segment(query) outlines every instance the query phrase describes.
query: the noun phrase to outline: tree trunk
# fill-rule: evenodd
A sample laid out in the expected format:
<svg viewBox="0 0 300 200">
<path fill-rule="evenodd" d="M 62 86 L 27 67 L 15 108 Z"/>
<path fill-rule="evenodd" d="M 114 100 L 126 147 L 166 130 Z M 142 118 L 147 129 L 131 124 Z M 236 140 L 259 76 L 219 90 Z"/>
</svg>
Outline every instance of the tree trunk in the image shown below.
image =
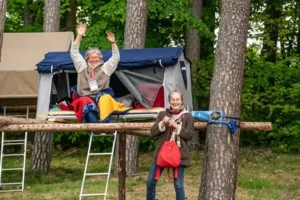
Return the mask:
<svg viewBox="0 0 300 200">
<path fill-rule="evenodd" d="M 127 0 L 126 17 L 125 31 L 124 38 L 124 49 L 143 48 L 145 47 L 146 34 L 147 14 L 148 4 L 148 0 Z M 138 154 L 139 144 L 137 136 L 131 136 L 127 135 L 126 138 L 126 172 L 128 176 L 138 173 Z"/>
<path fill-rule="evenodd" d="M 5 23 L 6 15 L 6 10 L 7 0 L 0 0 L 0 63 L 1 61 L 1 56 L 3 41 L 3 36 Z"/>
<path fill-rule="evenodd" d="M 37 173 L 46 173 L 50 170 L 52 155 L 52 134 L 54 133 L 48 132 L 43 132 L 41 133 L 36 133 L 35 136 L 34 148 L 32 154 L 31 164 L 31 168 L 32 172 Z M 43 26 L 44 32 L 58 32 L 59 30 L 60 14 L 60 0 L 45 0 L 44 20 L 44 24 Z"/>
<path fill-rule="evenodd" d="M 31 164 L 31 170 L 35 173 L 46 173 L 50 170 L 50 166 L 52 158 L 52 136 L 53 134 L 49 132 L 50 133 L 44 132 L 40 132 L 42 133 L 36 133 L 35 135 L 34 148 L 32 155 Z"/>
<path fill-rule="evenodd" d="M 69 0 L 69 6 L 70 12 L 69 10 L 66 14 L 66 31 L 71 31 L 75 33 L 76 27 L 76 17 L 77 7 L 76 0 Z"/>
<path fill-rule="evenodd" d="M 31 25 L 33 24 L 33 20 L 32 13 L 29 6 L 30 5 L 33 3 L 33 0 L 27 0 L 27 1 L 24 7 L 24 9 L 23 18 L 25 27 L 27 25 Z"/>
<path fill-rule="evenodd" d="M 282 10 L 280 2 L 275 2 L 271 0 L 268 0 L 267 3 L 266 12 L 268 16 L 265 22 L 265 33 L 269 36 L 265 38 L 263 42 L 262 54 L 266 59 L 267 61 L 271 62 L 276 63 L 277 53 L 277 45 L 279 32 L 278 29 L 278 21 L 282 14 L 281 15 L 281 10 Z"/>
<path fill-rule="evenodd" d="M 145 44 L 146 36 L 147 14 L 148 4 L 148 0 L 127 0 L 126 17 L 125 31 L 124 40 L 124 49 L 140 48 L 144 48 Z"/>
<path fill-rule="evenodd" d="M 200 40 L 199 33 L 197 29 L 189 29 L 191 30 L 187 30 L 185 34 L 185 52 L 188 59 L 192 61 L 192 65 L 195 65 L 200 59 Z M 202 13 L 202 0 L 193 0 L 192 3 L 192 8 L 193 14 L 199 18 L 200 20 Z"/>
<path fill-rule="evenodd" d="M 197 29 L 191 29 L 186 31 L 185 36 L 185 52 L 187 57 L 192 63 L 192 67 L 196 65 L 197 61 L 198 63 L 200 59 L 200 38 L 199 33 Z M 201 19 L 202 11 L 202 0 L 193 0 L 192 3 L 192 10 L 195 16 L 196 16 Z M 192 140 L 188 142 L 189 144 L 190 150 L 194 151 L 198 149 L 199 145 L 199 131 L 195 131 L 195 132 L 194 136 Z M 198 110 L 198 102 L 194 100 L 193 104 L 194 110 Z"/>
<path fill-rule="evenodd" d="M 57 32 L 59 31 L 60 19 L 60 0 L 45 0 L 44 20 L 43 28 L 44 32 Z"/>
<path fill-rule="evenodd" d="M 218 40 L 215 59 L 214 73 L 211 85 L 210 102 L 209 110 L 221 110 L 226 115 L 236 117 L 240 117 L 241 111 L 241 97 L 244 73 L 244 68 L 246 44 L 250 9 L 250 0 L 222 0 L 221 4 L 220 27 Z M 235 199 L 236 184 L 237 178 L 239 143 L 239 131 L 233 134 L 230 133 L 228 127 L 223 125 L 209 125 L 207 129 L 205 158 L 198 200 L 216 199 L 225 200 L 231 200 Z"/>
</svg>

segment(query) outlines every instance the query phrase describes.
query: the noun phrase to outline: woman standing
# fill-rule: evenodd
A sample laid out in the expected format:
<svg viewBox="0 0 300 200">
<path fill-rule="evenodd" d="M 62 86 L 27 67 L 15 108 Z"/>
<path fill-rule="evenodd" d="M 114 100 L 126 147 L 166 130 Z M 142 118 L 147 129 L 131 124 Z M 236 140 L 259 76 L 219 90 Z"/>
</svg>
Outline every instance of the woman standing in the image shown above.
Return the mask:
<svg viewBox="0 0 300 200">
<path fill-rule="evenodd" d="M 171 140 L 175 140 L 180 150 L 181 156 L 181 163 L 178 170 L 178 177 L 174 179 L 174 186 L 176 194 L 176 200 L 185 200 L 184 181 L 184 171 L 185 167 L 189 167 L 191 165 L 190 161 L 189 152 L 187 141 L 192 139 L 194 132 L 194 123 L 192 115 L 185 110 L 183 106 L 183 94 L 177 91 L 172 91 L 168 96 L 170 107 L 170 109 L 166 109 L 166 111 L 161 111 L 158 115 L 156 120 L 151 130 L 151 134 L 153 138 L 158 138 L 157 144 L 154 153 L 153 158 L 148 176 L 147 183 L 147 200 L 155 200 L 156 190 L 156 185 L 157 181 L 155 177 L 155 174 L 158 169 L 158 167 L 156 163 L 159 152 L 166 139 Z M 163 169 L 159 172 L 161 173 Z"/>
</svg>

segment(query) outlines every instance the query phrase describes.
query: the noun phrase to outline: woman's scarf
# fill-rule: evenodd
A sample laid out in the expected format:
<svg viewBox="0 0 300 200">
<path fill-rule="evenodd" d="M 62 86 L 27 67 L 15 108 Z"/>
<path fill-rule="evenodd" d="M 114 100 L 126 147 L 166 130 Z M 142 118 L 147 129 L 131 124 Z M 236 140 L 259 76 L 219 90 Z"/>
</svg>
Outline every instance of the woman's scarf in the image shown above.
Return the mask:
<svg viewBox="0 0 300 200">
<path fill-rule="evenodd" d="M 182 109 L 176 110 L 171 110 L 170 108 L 169 112 L 172 113 L 172 118 L 170 119 L 174 119 L 176 123 L 180 126 L 180 130 L 182 127 L 182 118 L 184 118 L 184 114 L 188 113 L 189 112 L 185 110 L 183 106 L 182 105 Z M 180 147 L 181 147 L 180 142 L 180 137 L 177 133 L 178 129 L 170 128 L 171 136 L 170 140 L 172 140 L 176 141 L 177 146 Z M 175 140 L 175 139 L 177 135 L 177 140 Z"/>
</svg>

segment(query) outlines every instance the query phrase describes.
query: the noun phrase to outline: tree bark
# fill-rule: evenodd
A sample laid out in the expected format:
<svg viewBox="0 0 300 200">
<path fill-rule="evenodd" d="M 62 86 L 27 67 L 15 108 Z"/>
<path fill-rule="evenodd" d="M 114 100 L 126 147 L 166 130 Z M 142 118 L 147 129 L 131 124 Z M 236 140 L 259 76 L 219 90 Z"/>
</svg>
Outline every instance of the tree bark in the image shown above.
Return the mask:
<svg viewBox="0 0 300 200">
<path fill-rule="evenodd" d="M 44 20 L 43 28 L 44 32 L 57 32 L 59 31 L 60 19 L 60 0 L 45 0 Z"/>
<path fill-rule="evenodd" d="M 216 51 L 214 71 L 210 93 L 211 91 L 209 110 L 221 110 L 225 115 L 236 117 L 240 117 L 241 111 L 241 97 L 244 73 L 245 54 L 250 10 L 250 0 L 221 0 L 220 28 Z M 239 132 L 232 134 L 229 131 L 228 127 L 221 125 L 209 125 L 207 129 L 206 140 L 205 158 L 201 182 L 201 186 L 199 190 L 199 200 L 216 199 L 225 200 L 231 200 L 235 199 L 236 186 L 238 166 L 239 138 Z"/>
<path fill-rule="evenodd" d="M 282 14 L 280 13 L 282 12 L 281 3 L 275 2 L 271 0 L 268 0 L 267 3 L 266 12 L 268 16 L 265 22 L 264 21 L 265 29 L 265 34 L 269 36 L 268 37 L 264 39 L 263 43 L 262 54 L 266 59 L 267 61 L 271 62 L 276 63 L 277 53 L 277 45 L 279 33 L 278 26 L 278 21 Z"/>
<path fill-rule="evenodd" d="M 127 0 L 126 17 L 125 31 L 124 38 L 124 49 L 143 48 L 145 47 L 146 34 L 147 16 L 148 4 L 148 0 Z M 138 156 L 139 142 L 137 136 L 131 136 L 127 135 L 126 138 L 126 172 L 128 176 L 138 173 Z"/>
<path fill-rule="evenodd" d="M 76 27 L 76 17 L 77 7 L 76 0 L 69 0 L 69 6 L 70 12 L 69 10 L 66 14 L 66 31 L 71 31 L 75 33 Z"/>
<path fill-rule="evenodd" d="M 147 16 L 148 4 L 148 0 L 127 0 L 126 17 L 125 31 L 124 38 L 124 49 L 143 48 L 145 47 L 146 35 Z"/>
<path fill-rule="evenodd" d="M 5 27 L 6 12 L 7 0 L 0 0 L 0 63 L 1 61 L 1 56 L 3 41 L 4 25 Z"/>
<path fill-rule="evenodd" d="M 196 65 L 197 61 L 198 63 L 200 59 L 200 38 L 199 33 L 197 29 L 191 29 L 186 31 L 185 36 L 185 52 L 187 57 L 192 63 L 192 67 Z M 192 8 L 193 14 L 199 18 L 200 20 L 202 13 L 202 0 L 193 0 L 192 3 Z M 194 151 L 198 149 L 199 145 L 199 131 L 195 131 L 195 132 L 194 136 L 192 140 L 188 142 L 189 144 L 190 150 Z M 193 104 L 193 108 L 194 110 L 198 110 L 198 102 L 194 100 Z"/>
<path fill-rule="evenodd" d="M 189 29 L 191 30 L 187 30 L 185 34 L 185 51 L 187 58 L 191 61 L 193 66 L 200 60 L 200 40 L 199 33 L 197 29 Z M 202 13 L 202 0 L 193 0 L 192 3 L 192 8 L 193 14 L 199 18 L 200 20 Z"/>
<path fill-rule="evenodd" d="M 52 132 L 44 132 L 40 133 L 36 133 L 35 136 L 34 148 L 32 153 L 31 166 L 31 171 L 35 173 L 47 173 L 50 169 L 52 157 Z M 43 28 L 44 32 L 58 32 L 59 30 L 60 14 L 60 0 L 45 0 L 44 21 Z"/>
<path fill-rule="evenodd" d="M 33 19 L 31 9 L 30 11 L 29 5 L 33 3 L 33 0 L 27 0 L 27 2 L 24 7 L 24 11 L 23 15 L 24 25 L 32 25 L 33 23 Z"/>
<path fill-rule="evenodd" d="M 34 145 L 34 149 L 32 154 L 31 169 L 34 173 L 46 173 L 50 170 L 50 166 L 52 158 L 52 135 L 54 135 L 50 132 L 42 132 L 40 133 L 36 133 L 35 136 Z"/>
</svg>

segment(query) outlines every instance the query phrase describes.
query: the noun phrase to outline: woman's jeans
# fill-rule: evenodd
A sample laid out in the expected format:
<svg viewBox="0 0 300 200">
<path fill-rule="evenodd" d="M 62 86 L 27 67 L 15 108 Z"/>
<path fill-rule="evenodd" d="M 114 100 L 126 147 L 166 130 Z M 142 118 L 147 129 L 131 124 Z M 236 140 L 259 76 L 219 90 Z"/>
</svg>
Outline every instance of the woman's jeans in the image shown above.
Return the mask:
<svg viewBox="0 0 300 200">
<path fill-rule="evenodd" d="M 148 175 L 147 184 L 147 200 L 155 200 L 156 191 L 156 187 L 157 181 L 154 179 L 157 166 L 156 164 L 152 164 Z M 185 200 L 184 181 L 184 169 L 185 167 L 181 165 L 179 168 L 178 173 L 178 178 L 174 179 L 174 186 L 176 194 L 176 200 Z M 169 191 L 165 191 L 165 195 L 168 195 Z M 173 174 L 171 169 L 170 175 Z M 162 168 L 161 173 L 163 170 Z"/>
<path fill-rule="evenodd" d="M 86 116 L 88 124 L 89 123 L 99 123 L 99 118 L 96 112 L 91 111 L 86 114 L 88 116 Z"/>
</svg>

